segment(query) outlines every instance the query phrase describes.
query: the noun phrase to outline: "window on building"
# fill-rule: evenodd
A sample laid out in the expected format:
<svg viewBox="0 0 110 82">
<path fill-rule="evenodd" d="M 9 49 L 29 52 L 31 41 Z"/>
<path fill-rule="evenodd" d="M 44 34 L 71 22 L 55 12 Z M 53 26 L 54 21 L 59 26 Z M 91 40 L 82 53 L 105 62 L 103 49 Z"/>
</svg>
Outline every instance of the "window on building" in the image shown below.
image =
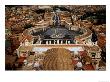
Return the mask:
<svg viewBox="0 0 110 82">
<path fill-rule="evenodd" d="M 92 57 L 95 57 L 96 53 L 93 52 L 91 53 Z"/>
</svg>

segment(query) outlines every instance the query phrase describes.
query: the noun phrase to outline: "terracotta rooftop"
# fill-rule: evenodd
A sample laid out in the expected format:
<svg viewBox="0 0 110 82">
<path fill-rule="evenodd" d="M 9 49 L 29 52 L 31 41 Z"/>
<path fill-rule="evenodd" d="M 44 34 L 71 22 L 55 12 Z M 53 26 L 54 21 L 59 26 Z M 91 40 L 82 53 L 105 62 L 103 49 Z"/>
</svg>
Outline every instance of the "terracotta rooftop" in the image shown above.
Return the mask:
<svg viewBox="0 0 110 82">
<path fill-rule="evenodd" d="M 32 41 L 33 37 L 30 35 L 22 35 L 24 34 L 20 35 L 19 40 L 19 41 L 23 43 L 27 38 L 28 41 Z"/>
<path fill-rule="evenodd" d="M 90 64 L 86 64 L 88 65 L 84 65 L 83 68 L 85 70 L 95 70 L 93 66 Z"/>
<path fill-rule="evenodd" d="M 85 49 L 91 51 L 99 51 L 101 49 L 97 46 L 84 46 Z"/>
</svg>

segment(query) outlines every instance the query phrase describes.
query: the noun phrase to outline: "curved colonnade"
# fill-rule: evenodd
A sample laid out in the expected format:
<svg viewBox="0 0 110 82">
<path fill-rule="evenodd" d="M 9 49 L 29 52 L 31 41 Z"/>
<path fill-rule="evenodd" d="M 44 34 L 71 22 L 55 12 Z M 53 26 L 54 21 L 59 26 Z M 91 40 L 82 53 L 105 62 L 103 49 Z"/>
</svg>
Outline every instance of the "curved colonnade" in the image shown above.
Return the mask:
<svg viewBox="0 0 110 82">
<path fill-rule="evenodd" d="M 81 28 L 82 31 L 83 29 L 83 34 L 78 36 L 75 36 L 74 41 L 75 39 L 75 44 L 91 44 L 89 43 L 91 38 L 92 33 L 88 28 L 84 28 L 77 26 L 75 26 L 67 22 L 68 21 L 61 21 L 61 23 L 64 22 L 63 23 L 68 30 L 74 30 L 74 28 L 78 29 L 76 28 Z M 41 21 L 40 23 L 36 24 L 36 26 L 30 28 L 25 30 L 23 33 L 24 34 L 31 35 L 32 35 L 32 36 L 33 38 L 37 36 L 34 36 L 31 34 L 39 32 L 43 32 L 50 28 L 51 28 L 51 26 L 53 23 L 52 19 L 51 21 Z M 52 44 L 49 42 L 47 42 L 47 44 Z M 62 26 L 62 28 L 63 28 L 63 27 Z"/>
</svg>

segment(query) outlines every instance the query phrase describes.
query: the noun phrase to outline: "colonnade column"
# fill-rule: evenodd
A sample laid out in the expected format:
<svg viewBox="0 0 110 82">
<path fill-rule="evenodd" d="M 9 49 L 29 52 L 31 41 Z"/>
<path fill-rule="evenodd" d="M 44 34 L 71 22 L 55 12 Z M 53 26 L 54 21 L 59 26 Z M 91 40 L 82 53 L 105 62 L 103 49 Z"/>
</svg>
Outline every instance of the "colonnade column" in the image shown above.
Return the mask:
<svg viewBox="0 0 110 82">
<path fill-rule="evenodd" d="M 48 44 L 51 44 L 51 40 L 47 41 L 50 43 Z"/>
<path fill-rule="evenodd" d="M 48 44 L 48 41 L 46 39 L 46 44 Z"/>
<path fill-rule="evenodd" d="M 61 44 L 63 44 L 63 41 L 61 39 Z"/>
<path fill-rule="evenodd" d="M 57 44 L 59 44 L 59 40 L 57 40 Z"/>
<path fill-rule="evenodd" d="M 68 44 L 70 44 L 70 40 L 69 39 Z"/>
<path fill-rule="evenodd" d="M 67 41 L 66 39 L 66 43 L 67 45 Z"/>
<path fill-rule="evenodd" d="M 55 45 L 55 41 L 54 39 L 54 43 Z"/>
<path fill-rule="evenodd" d="M 63 44 L 63 40 L 46 40 L 46 44 L 52 44 L 52 41 L 54 41 L 53 44 Z M 72 42 L 69 40 L 65 40 L 65 44 L 70 44 Z M 40 43 L 41 45 L 41 40 Z"/>
</svg>

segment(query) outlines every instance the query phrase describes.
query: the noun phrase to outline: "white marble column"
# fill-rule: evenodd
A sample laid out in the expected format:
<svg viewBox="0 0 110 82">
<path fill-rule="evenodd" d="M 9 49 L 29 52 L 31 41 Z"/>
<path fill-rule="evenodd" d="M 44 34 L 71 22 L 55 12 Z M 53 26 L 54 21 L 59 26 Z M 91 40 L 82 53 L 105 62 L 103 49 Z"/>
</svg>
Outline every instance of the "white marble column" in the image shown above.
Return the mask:
<svg viewBox="0 0 110 82">
<path fill-rule="evenodd" d="M 66 39 L 66 43 L 67 45 L 67 41 Z"/>
<path fill-rule="evenodd" d="M 48 40 L 48 44 L 50 44 L 50 40 Z"/>
<path fill-rule="evenodd" d="M 51 44 L 51 40 L 49 40 L 49 44 Z"/>
<path fill-rule="evenodd" d="M 63 44 L 63 41 L 61 39 L 61 44 Z"/>
<path fill-rule="evenodd" d="M 48 44 L 48 41 L 46 39 L 46 44 Z"/>
<path fill-rule="evenodd" d="M 50 44 L 52 44 L 52 41 L 50 39 Z"/>
<path fill-rule="evenodd" d="M 55 45 L 55 41 L 54 39 L 54 43 Z"/>
<path fill-rule="evenodd" d="M 57 44 L 59 44 L 59 40 L 57 40 Z"/>
<path fill-rule="evenodd" d="M 70 44 L 70 40 L 69 39 L 68 44 Z"/>
</svg>

